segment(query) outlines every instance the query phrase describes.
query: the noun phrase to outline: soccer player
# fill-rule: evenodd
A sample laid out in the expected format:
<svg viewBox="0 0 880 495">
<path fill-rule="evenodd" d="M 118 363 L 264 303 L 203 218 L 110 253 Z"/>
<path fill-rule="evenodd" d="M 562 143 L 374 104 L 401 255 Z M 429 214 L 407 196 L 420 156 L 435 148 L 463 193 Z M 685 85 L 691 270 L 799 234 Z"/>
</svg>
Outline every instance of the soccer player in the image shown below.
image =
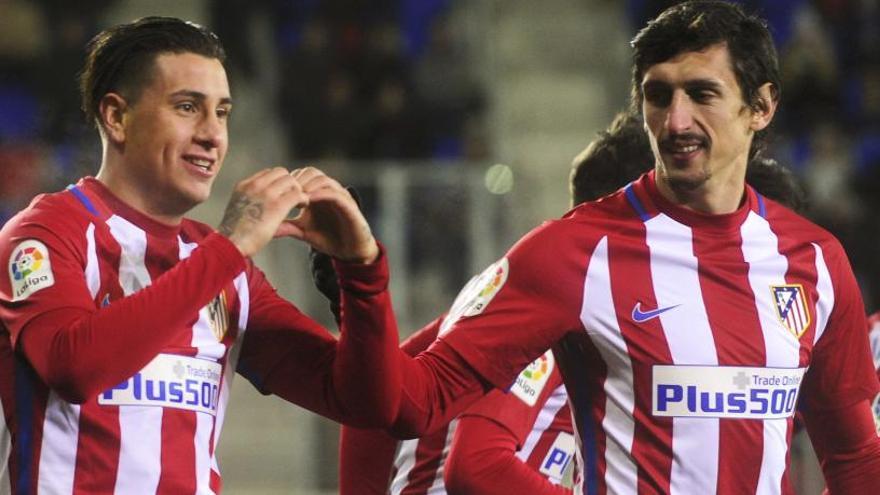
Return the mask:
<svg viewBox="0 0 880 495">
<path fill-rule="evenodd" d="M 417 436 L 449 421 L 492 388 L 506 388 L 526 365 L 552 347 L 571 400 L 583 474 L 576 493 L 790 493 L 788 454 L 795 405 L 800 407 L 831 493 L 870 494 L 880 485 L 880 439 L 876 435 L 869 403 L 880 389 L 869 351 L 863 302 L 844 251 L 830 234 L 759 193 L 745 183 L 747 163 L 759 150 L 778 103 L 780 91 L 776 53 L 765 23 L 732 3 L 694 0 L 668 8 L 634 37 L 633 98 L 644 119 L 655 158 L 655 169 L 618 193 L 577 207 L 559 220 L 548 222 L 525 236 L 502 259 L 490 266 L 448 312 L 439 340 L 417 358 L 396 354 L 404 390 L 395 425 L 397 435 Z"/>
<path fill-rule="evenodd" d="M 570 493 L 569 489 L 558 486 L 560 478 L 575 465 L 571 460 L 574 447 L 568 406 L 561 404 L 567 399 L 552 353 L 546 353 L 521 372 L 509 391 L 494 390 L 443 428 L 417 439 L 399 443 L 382 430 L 367 430 L 344 426 L 342 430 L 339 472 L 340 495 L 399 495 L 458 493 L 502 494 L 520 491 L 535 494 Z M 640 116 L 621 111 L 610 125 L 573 160 L 569 187 L 573 205 L 600 198 L 611 193 L 649 171 L 653 162 L 651 147 Z M 773 160 L 756 158 L 748 164 L 747 181 L 762 193 L 795 210 L 803 205 L 803 191 L 790 171 Z M 317 285 L 331 301 L 331 310 L 338 316 L 338 291 L 329 258 L 313 252 L 312 263 Z M 426 349 L 435 338 L 443 321 L 441 317 L 411 336 L 401 347 L 410 356 Z M 542 369 L 551 371 L 544 382 Z"/>
<path fill-rule="evenodd" d="M 0 278 L 0 493 L 32 494 L 123 493 L 219 493 L 222 484 L 215 453 L 234 372 L 239 371 L 263 393 L 270 393 L 337 420 L 365 426 L 384 426 L 393 418 L 382 410 L 384 400 L 396 401 L 399 385 L 364 355 L 394 355 L 397 345 L 387 289 L 387 263 L 351 195 L 318 169 L 265 169 L 237 184 L 218 230 L 184 217 L 190 209 L 207 199 L 228 147 L 227 123 L 232 106 L 220 40 L 202 27 L 176 19 L 152 17 L 113 27 L 97 35 L 90 43 L 81 80 L 83 109 L 99 130 L 104 150 L 99 172 L 62 192 L 39 196 L 0 230 L 0 257 L 7 265 L 6 275 Z M 278 295 L 250 259 L 275 236 L 293 236 L 333 256 L 342 289 L 342 332 L 339 340 Z M 302 210 L 298 218 L 285 219 L 295 206 Z"/>
</svg>

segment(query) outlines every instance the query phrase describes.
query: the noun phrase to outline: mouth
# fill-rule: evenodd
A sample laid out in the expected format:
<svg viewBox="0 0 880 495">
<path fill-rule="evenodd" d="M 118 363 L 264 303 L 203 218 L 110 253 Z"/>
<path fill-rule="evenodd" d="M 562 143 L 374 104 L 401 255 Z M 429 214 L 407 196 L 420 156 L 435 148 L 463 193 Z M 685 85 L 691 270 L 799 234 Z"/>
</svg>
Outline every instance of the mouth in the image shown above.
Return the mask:
<svg viewBox="0 0 880 495">
<path fill-rule="evenodd" d="M 186 155 L 182 158 L 193 167 L 193 169 L 201 175 L 207 176 L 211 176 L 213 175 L 215 160 L 210 158 L 191 155 Z"/>
<path fill-rule="evenodd" d="M 669 138 L 663 142 L 661 148 L 663 152 L 671 156 L 676 160 L 684 161 L 694 158 L 702 149 L 709 148 L 705 138 L 694 136 L 679 136 Z"/>
</svg>

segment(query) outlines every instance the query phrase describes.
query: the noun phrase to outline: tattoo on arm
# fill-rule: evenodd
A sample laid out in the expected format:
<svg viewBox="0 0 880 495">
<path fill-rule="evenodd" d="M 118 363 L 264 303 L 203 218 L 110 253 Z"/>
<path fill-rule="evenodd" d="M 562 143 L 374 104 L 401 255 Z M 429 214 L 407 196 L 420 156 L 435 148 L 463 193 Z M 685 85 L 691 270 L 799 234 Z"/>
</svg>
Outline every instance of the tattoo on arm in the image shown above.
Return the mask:
<svg viewBox="0 0 880 495">
<path fill-rule="evenodd" d="M 263 211 L 263 205 L 258 202 L 254 202 L 246 196 L 236 192 L 233 196 L 224 214 L 224 216 L 218 229 L 219 233 L 227 237 L 232 234 L 234 227 L 244 218 L 253 222 L 258 222 L 262 219 Z"/>
</svg>

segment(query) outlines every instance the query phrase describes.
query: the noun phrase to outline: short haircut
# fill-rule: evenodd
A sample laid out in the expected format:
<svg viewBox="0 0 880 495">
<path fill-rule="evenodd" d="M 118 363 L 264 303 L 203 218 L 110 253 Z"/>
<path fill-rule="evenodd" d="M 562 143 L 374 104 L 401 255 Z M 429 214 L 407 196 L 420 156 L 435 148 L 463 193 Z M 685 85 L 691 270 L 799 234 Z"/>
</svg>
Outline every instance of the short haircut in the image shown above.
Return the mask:
<svg viewBox="0 0 880 495">
<path fill-rule="evenodd" d="M 667 61 L 682 53 L 701 51 L 712 46 L 722 44 L 726 46 L 730 55 L 733 73 L 741 90 L 744 104 L 753 110 L 765 109 L 765 103 L 760 97 L 759 90 L 765 83 L 771 83 L 771 97 L 778 102 L 780 96 L 781 86 L 777 53 L 765 20 L 755 16 L 747 15 L 740 6 L 722 1 L 707 0 L 687 1 L 670 7 L 649 23 L 633 39 L 632 97 L 633 109 L 640 109 L 643 99 L 641 83 L 645 73 L 651 66 Z M 748 157 L 754 158 L 764 146 L 766 129 L 756 133 Z"/>
<path fill-rule="evenodd" d="M 217 36 L 202 26 L 175 18 L 153 16 L 114 26 L 99 33 L 88 43 L 85 63 L 79 78 L 81 105 L 87 121 L 98 123 L 99 104 L 104 95 L 111 92 L 119 93 L 128 100 L 135 102 L 152 76 L 155 60 L 158 55 L 168 53 L 193 53 L 225 62 L 225 52 Z"/>
<path fill-rule="evenodd" d="M 570 191 L 573 204 L 595 200 L 611 193 L 622 187 L 653 167 L 654 157 L 640 116 L 627 112 L 622 112 L 617 115 L 608 129 L 599 133 L 598 137 L 573 160 L 570 178 Z"/>
</svg>

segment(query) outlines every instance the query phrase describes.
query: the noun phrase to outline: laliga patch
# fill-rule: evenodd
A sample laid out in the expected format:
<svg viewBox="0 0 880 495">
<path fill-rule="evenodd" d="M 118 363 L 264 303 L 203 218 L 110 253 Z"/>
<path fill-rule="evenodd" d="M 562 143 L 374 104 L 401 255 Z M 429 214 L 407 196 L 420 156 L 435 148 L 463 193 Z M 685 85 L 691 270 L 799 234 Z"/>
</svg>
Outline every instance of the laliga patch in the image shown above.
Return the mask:
<svg viewBox="0 0 880 495">
<path fill-rule="evenodd" d="M 801 337 L 808 327 L 811 321 L 811 318 L 806 300 L 806 296 L 803 287 L 799 284 L 785 284 L 781 285 L 771 285 L 770 287 L 778 319 L 783 326 L 797 338 Z"/>
<path fill-rule="evenodd" d="M 40 290 L 54 285 L 54 276 L 52 272 L 48 249 L 43 243 L 37 240 L 32 239 L 21 242 L 11 253 L 8 268 L 14 301 L 24 300 L 32 294 Z"/>
<path fill-rule="evenodd" d="M 471 279 L 458 295 L 443 322 L 439 331 L 440 336 L 445 333 L 461 318 L 477 315 L 483 312 L 489 303 L 500 290 L 506 281 L 509 271 L 509 264 L 507 258 L 503 258 L 491 265 L 480 274 Z"/>
<path fill-rule="evenodd" d="M 548 351 L 540 357 L 531 363 L 520 373 L 511 387 L 509 391 L 531 407 L 535 405 L 554 368 L 555 362 L 552 352 Z"/>
</svg>

